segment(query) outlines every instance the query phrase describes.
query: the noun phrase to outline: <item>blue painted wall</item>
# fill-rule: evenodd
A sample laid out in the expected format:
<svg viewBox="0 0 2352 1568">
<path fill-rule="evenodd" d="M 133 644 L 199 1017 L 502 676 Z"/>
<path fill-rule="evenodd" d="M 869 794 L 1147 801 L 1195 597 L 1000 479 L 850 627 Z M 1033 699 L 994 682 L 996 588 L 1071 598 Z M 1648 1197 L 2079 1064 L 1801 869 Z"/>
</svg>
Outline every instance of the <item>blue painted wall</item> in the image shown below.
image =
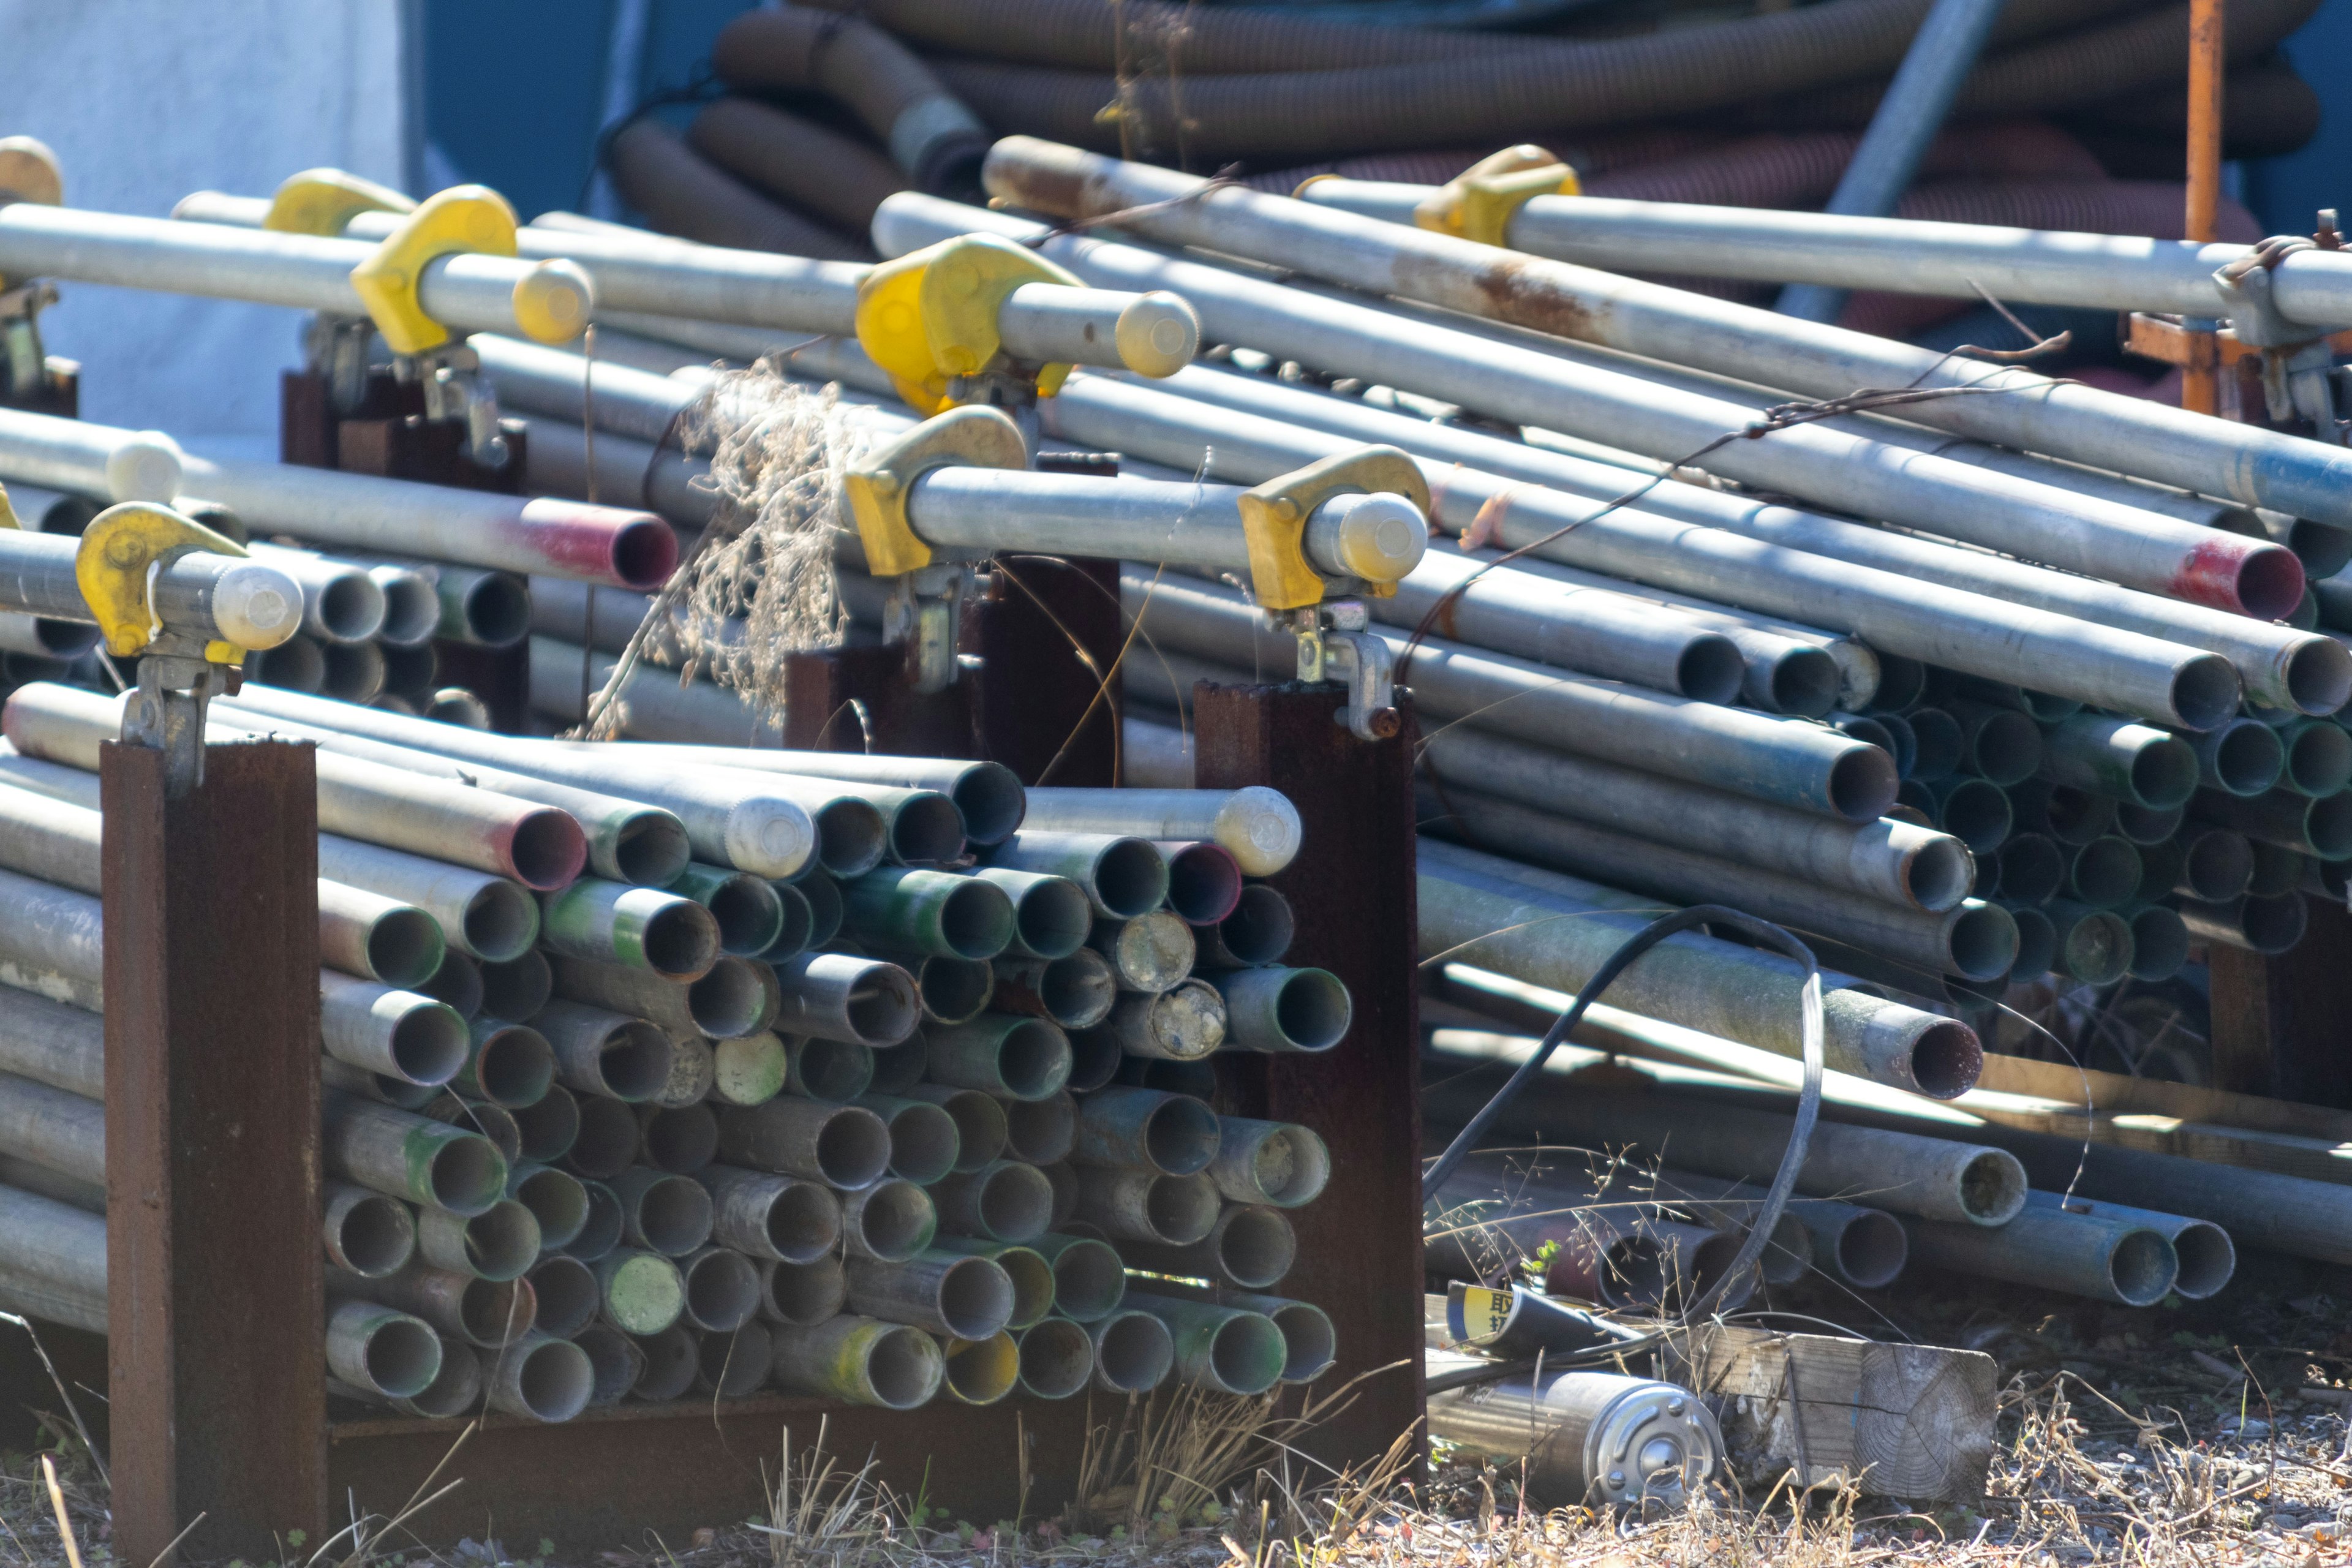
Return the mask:
<svg viewBox="0 0 2352 1568">
<path fill-rule="evenodd" d="M 2316 89 L 2322 104 L 2321 128 L 2312 142 L 2294 154 L 2246 164 L 2244 191 L 2247 202 L 2270 233 L 2309 233 L 2317 209 L 2330 205 L 2352 210 L 2352 0 L 2325 0 L 2314 18 L 2284 45 L 2298 73 Z"/>
<path fill-rule="evenodd" d="M 423 6 L 424 113 L 427 188 L 458 178 L 486 184 L 506 195 L 526 218 L 550 208 L 578 208 L 590 174 L 591 150 L 601 114 L 613 0 L 425 0 Z M 744 0 L 652 0 L 638 98 L 662 88 L 683 86 L 721 25 L 751 5 Z"/>
</svg>

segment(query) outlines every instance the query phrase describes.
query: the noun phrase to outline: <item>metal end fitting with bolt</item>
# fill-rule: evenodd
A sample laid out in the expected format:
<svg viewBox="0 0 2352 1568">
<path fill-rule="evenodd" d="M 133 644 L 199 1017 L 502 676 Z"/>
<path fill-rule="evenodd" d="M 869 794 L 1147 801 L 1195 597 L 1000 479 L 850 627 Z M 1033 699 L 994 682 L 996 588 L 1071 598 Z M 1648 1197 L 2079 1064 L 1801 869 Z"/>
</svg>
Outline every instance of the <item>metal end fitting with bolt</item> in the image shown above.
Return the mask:
<svg viewBox="0 0 2352 1568">
<path fill-rule="evenodd" d="M 940 414 L 855 464 L 843 479 L 844 500 L 857 527 L 869 571 L 917 595 L 915 660 L 932 690 L 954 679 L 954 600 L 964 563 L 1005 550 L 1118 558 L 1249 574 L 1255 603 L 1297 637 L 1301 680 L 1344 679 L 1350 691 L 1345 723 L 1362 739 L 1383 739 L 1398 732 L 1389 645 L 1365 630 L 1369 617 L 1356 595 L 1386 597 L 1423 558 L 1430 496 L 1417 466 L 1393 447 L 1373 447 L 1332 457 L 1251 489 L 1031 472 L 1021 432 L 1000 409 L 973 406 Z"/>
<path fill-rule="evenodd" d="M 283 644 L 299 626 L 303 601 L 299 587 L 286 573 L 247 558 L 243 547 L 163 506 L 131 500 L 100 512 L 80 537 L 25 532 L 0 490 L 0 606 L 45 617 L 97 622 L 109 654 L 140 658 L 138 685 L 125 710 L 122 739 L 167 752 L 167 789 L 177 796 L 201 782 L 205 707 L 212 696 L 232 689 L 232 674 L 247 652 Z"/>
</svg>

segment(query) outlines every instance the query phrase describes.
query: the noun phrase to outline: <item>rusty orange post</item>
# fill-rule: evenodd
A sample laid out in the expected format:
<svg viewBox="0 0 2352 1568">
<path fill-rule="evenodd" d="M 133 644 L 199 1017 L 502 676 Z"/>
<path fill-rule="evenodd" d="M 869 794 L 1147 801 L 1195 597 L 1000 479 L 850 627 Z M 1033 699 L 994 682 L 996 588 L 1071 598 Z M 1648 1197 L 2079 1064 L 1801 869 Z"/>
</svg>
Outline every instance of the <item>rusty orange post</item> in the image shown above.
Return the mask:
<svg viewBox="0 0 2352 1568">
<path fill-rule="evenodd" d="M 2187 124 L 2187 169 L 2185 238 L 2209 243 L 2218 237 L 2224 58 L 2224 0 L 2190 0 Z M 2218 374 L 2210 362 L 2184 366 L 2181 405 L 2188 410 L 2211 415 L 2218 412 Z"/>
</svg>

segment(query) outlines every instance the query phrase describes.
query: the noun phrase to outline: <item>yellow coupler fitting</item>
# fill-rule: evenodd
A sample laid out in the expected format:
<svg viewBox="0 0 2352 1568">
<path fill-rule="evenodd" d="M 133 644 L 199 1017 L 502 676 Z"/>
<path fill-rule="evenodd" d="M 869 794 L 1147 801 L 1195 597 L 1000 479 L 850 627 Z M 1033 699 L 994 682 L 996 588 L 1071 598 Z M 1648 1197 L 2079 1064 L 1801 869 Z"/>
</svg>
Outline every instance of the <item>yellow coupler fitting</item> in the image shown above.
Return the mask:
<svg viewBox="0 0 2352 1568">
<path fill-rule="evenodd" d="M 931 563 L 934 552 L 911 530 L 907 512 L 908 497 L 917 479 L 931 469 L 953 465 L 1019 469 L 1027 467 L 1027 449 L 1018 428 L 1010 417 L 992 406 L 956 407 L 929 418 L 892 443 L 862 458 L 844 475 L 844 489 L 866 553 L 867 572 L 877 577 L 902 575 Z"/>
<path fill-rule="evenodd" d="M 1377 446 L 1332 456 L 1244 491 L 1237 502 L 1244 525 L 1256 604 L 1265 611 L 1310 607 L 1324 601 L 1327 580 L 1308 563 L 1303 550 L 1304 531 L 1311 512 L 1334 496 L 1353 493 L 1393 493 L 1408 499 L 1426 517 L 1432 505 L 1428 486 L 1416 463 L 1396 447 Z M 1396 584 L 1366 583 L 1360 590 L 1369 596 L 1394 596 Z"/>
<path fill-rule="evenodd" d="M 1003 347 L 996 319 L 1004 299 L 1015 289 L 1028 282 L 1085 287 L 1079 278 L 1010 239 L 976 233 L 943 241 L 874 267 L 859 286 L 856 321 L 858 340 L 869 356 L 889 374 L 901 397 L 922 412 L 934 415 L 951 405 L 950 381 L 980 374 L 999 360 Z M 1048 364 L 1038 369 L 1034 384 L 1039 396 L 1055 394 L 1070 372 L 1069 364 Z"/>
<path fill-rule="evenodd" d="M 1539 145 L 1520 144 L 1487 156 L 1433 193 L 1415 207 L 1415 224 L 1422 228 L 1499 247 L 1505 245 L 1509 222 L 1521 205 L 1538 195 L 1580 195 L 1580 184 L 1574 170 Z"/>
<path fill-rule="evenodd" d="M 369 258 L 352 269 L 351 282 L 392 350 L 400 355 L 419 353 L 451 342 L 450 331 L 425 312 L 417 296 L 423 268 L 442 256 L 466 252 L 511 257 L 517 254 L 515 213 L 501 195 L 483 185 L 459 185 L 438 193 L 418 205 Z"/>
<path fill-rule="evenodd" d="M 126 502 L 107 509 L 88 525 L 76 552 L 76 582 L 100 627 L 107 651 L 118 657 L 132 657 L 147 647 L 159 626 L 148 598 L 152 570 L 194 552 L 244 558 L 248 552 L 242 545 L 167 508 L 144 502 Z M 204 655 L 208 663 L 240 665 L 245 650 L 228 642 L 207 642 Z"/>
<path fill-rule="evenodd" d="M 417 204 L 405 194 L 334 168 L 315 168 L 292 174 L 277 189 L 262 227 L 270 231 L 341 238 L 350 220 L 362 213 L 380 211 L 404 215 L 415 211 Z"/>
</svg>

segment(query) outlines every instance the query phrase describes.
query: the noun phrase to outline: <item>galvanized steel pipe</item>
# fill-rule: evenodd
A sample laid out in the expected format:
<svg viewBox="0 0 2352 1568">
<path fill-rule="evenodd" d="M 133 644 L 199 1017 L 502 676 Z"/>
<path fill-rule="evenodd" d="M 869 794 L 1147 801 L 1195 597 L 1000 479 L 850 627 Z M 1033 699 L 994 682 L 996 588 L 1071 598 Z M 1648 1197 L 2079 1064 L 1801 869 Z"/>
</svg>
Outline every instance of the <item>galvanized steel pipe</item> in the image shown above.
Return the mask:
<svg viewBox="0 0 2352 1568">
<path fill-rule="evenodd" d="M 1128 226 L 1168 243 L 1195 243 L 1293 268 L 1378 295 L 1394 294 L 1823 397 L 1870 386 L 1982 386 L 2015 395 L 1960 395 L 1912 405 L 1911 418 L 1989 441 L 2060 457 L 2344 527 L 2352 526 L 2352 454 L 2267 430 L 2216 421 L 2011 369 L 1974 363 L 1889 340 L 1802 321 L 1663 287 L 1228 187 L 1201 194 L 1201 181 L 1023 139 L 1006 139 L 992 149 L 986 174 L 993 193 L 1060 217 L 1105 216 L 1181 195 L 1189 198 L 1127 217 Z M 1120 271 L 1070 259 L 1089 245 L 1082 238 L 1049 243 L 1044 252 L 1097 283 Z M 1201 289 L 1180 284 L 1213 338 L 1241 342 Z M 885 249 L 898 249 L 891 215 L 919 199 L 904 193 L 885 202 L 875 225 Z M 1475 407 L 1494 400 L 1474 393 L 1459 400 Z M 1472 361 L 1474 378 L 1490 376 L 1491 366 Z M 1422 384 L 1416 389 L 1445 396 L 1445 387 Z"/>
<path fill-rule="evenodd" d="M 1505 243 L 1510 249 L 1613 272 L 1692 275 L 1977 299 L 1979 288 L 2008 301 L 2228 319 L 2233 304 L 2215 284 L 2214 272 L 2252 252 L 2243 245 L 1844 215 L 1579 196 L 1538 195 L 1518 206 L 1506 227 Z M 2272 303 L 2287 319 L 2316 329 L 2315 335 L 2352 323 L 2352 260 L 2329 250 L 2288 251 L 2272 270 Z M 1327 177 L 1299 189 L 1301 202 L 1411 226 L 1414 205 L 1433 194 L 1429 186 Z"/>
<path fill-rule="evenodd" d="M 1822 726 L 1699 702 L 1559 671 L 1429 637 L 1415 649 L 1405 675 L 1423 713 L 1749 796 L 1790 808 L 1856 821 L 1874 820 L 1894 802 L 1896 782 L 1893 761 L 1880 749 Z M 1286 654 L 1257 612 L 1233 589 L 1162 582 L 1152 589 L 1141 618 L 1149 635 L 1163 647 L 1202 654 L 1247 671 L 1261 649 Z M 1141 581 L 1122 577 L 1122 597 L 1139 603 Z M 1404 636 L 1380 632 L 1401 655 L 1408 643 Z"/>
<path fill-rule="evenodd" d="M 362 319 L 372 312 L 350 279 L 353 269 L 376 256 L 377 245 L 359 240 L 249 230 L 15 202 L 0 211 L 0 268 L 16 278 L 49 278 L 257 302 Z M 554 342 L 574 338 L 593 314 L 593 289 L 585 271 L 568 262 L 460 252 L 425 262 L 415 279 L 416 302 L 430 318 L 457 330 L 516 332 Z"/>
<path fill-rule="evenodd" d="M 1956 907 L 1968 893 L 1975 865 L 1967 848 L 1951 836 L 1887 818 L 1854 823 L 1779 807 L 1715 789 L 1579 755 L 1521 744 L 1485 731 L 1454 726 L 1428 738 L 1423 752 L 1423 765 L 1448 786 L 1473 790 L 1557 816 L 1566 816 L 1768 871 L 1837 888 L 1886 903 L 1938 912 Z M 1473 813 L 1465 823 L 1474 832 L 1480 826 Z M 2161 731 L 2148 731 L 2169 744 L 2179 744 Z"/>
<path fill-rule="evenodd" d="M 1573 993 L 1659 909 L 1654 903 L 1502 859 L 1423 839 L 1419 871 L 1420 951 L 1424 958 L 1450 953 L 1532 984 Z M 1613 1005 L 1791 1057 L 1799 1055 L 1797 992 L 1802 974 L 1786 959 L 1686 932 L 1656 946 L 1612 983 Z M 1940 1099 L 1953 1098 L 1974 1084 L 1981 1048 L 1966 1025 L 1844 987 L 1832 975 L 1823 996 L 1826 1060 L 1832 1068 Z"/>
<path fill-rule="evenodd" d="M 1079 376 L 1043 416 L 1055 430 L 1088 431 L 1121 448 L 1243 479 L 1297 460 L 1296 425 L 1353 440 L 1386 441 L 1424 459 L 1442 521 L 1466 531 L 1491 505 L 1500 542 L 1567 563 L 1853 632 L 1877 649 L 1988 674 L 1976 661 L 1999 658 L 2002 623 L 2022 606 L 2221 654 L 2237 668 L 2251 695 L 2273 705 L 2332 713 L 2352 691 L 2352 657 L 2320 636 L 1987 553 L 1667 479 L 1606 517 L 1560 500 L 1613 500 L 1645 482 L 1653 469 L 1634 469 L 1368 406 L 1359 400 L 1258 378 L 1194 368 L 1171 384 L 1187 398 L 1262 418 L 1209 420 L 1159 390 Z M 1705 531 L 1659 525 L 1660 519 L 1740 534 L 1778 550 L 1726 549 Z M 1364 331 L 1419 335 L 1446 329 L 1393 318 L 1362 323 Z M 1986 616 L 1989 647 L 1953 642 L 1969 616 Z M 2226 693 L 2195 700 L 2203 728 L 2227 710 Z M 1921 581 L 2000 602 L 1992 605 L 1920 588 Z M 1927 627 L 1948 639 L 1941 647 L 1920 645 Z M 1787 591 L 1776 585 L 1783 571 L 1796 577 Z M 2052 676 L 2018 675 L 2019 685 Z M 1561 492 L 1549 499 L 1528 484 Z"/>
<path fill-rule="evenodd" d="M 1253 299 L 1246 327 L 1223 299 L 1199 297 L 1213 334 L 1339 373 L 1407 387 L 1520 422 L 1571 431 L 1667 461 L 1682 462 L 1707 448 L 1698 465 L 1744 483 L 1868 513 L 2091 574 L 2234 610 L 2283 614 L 2301 595 L 2302 569 L 2291 553 L 2271 543 L 2216 533 L 2155 514 L 1810 425 L 1784 426 L 1757 439 L 1721 441 L 1755 425 L 1750 411 L 1725 400 L 1698 396 L 1489 340 L 1472 344 L 1438 328 L 1407 332 L 1352 318 L 1358 308 L 1238 278 L 1227 279 L 1281 300 Z M 1024 205 L 1087 205 L 1114 183 L 1126 194 L 1114 207 L 1181 196 L 1201 183 L 1186 176 L 1008 138 L 991 153 L 991 174 Z M 1451 245 L 1483 268 L 1492 250 L 1248 193 L 1222 190 L 1187 207 L 1190 217 L 1140 219 L 1152 234 L 1199 231 L 1202 243 L 1291 255 L 1281 220 L 1297 215 L 1358 231 L 1380 247 L 1391 237 Z M 1066 164 L 1057 193 L 1022 190 L 1017 162 L 1030 153 Z M 928 200 L 899 195 L 877 214 L 877 236 L 892 245 L 921 218 L 901 216 L 901 205 Z M 1495 313 L 1449 292 L 1440 302 L 1479 314 Z M 1413 294 L 1413 282 L 1384 279 L 1376 291 Z M 1252 203 L 1276 208 L 1269 234 Z M 1306 271 L 1323 264 L 1321 249 L 1309 245 Z M 1387 257 L 1373 254 L 1373 270 L 1387 272 Z"/>
</svg>

